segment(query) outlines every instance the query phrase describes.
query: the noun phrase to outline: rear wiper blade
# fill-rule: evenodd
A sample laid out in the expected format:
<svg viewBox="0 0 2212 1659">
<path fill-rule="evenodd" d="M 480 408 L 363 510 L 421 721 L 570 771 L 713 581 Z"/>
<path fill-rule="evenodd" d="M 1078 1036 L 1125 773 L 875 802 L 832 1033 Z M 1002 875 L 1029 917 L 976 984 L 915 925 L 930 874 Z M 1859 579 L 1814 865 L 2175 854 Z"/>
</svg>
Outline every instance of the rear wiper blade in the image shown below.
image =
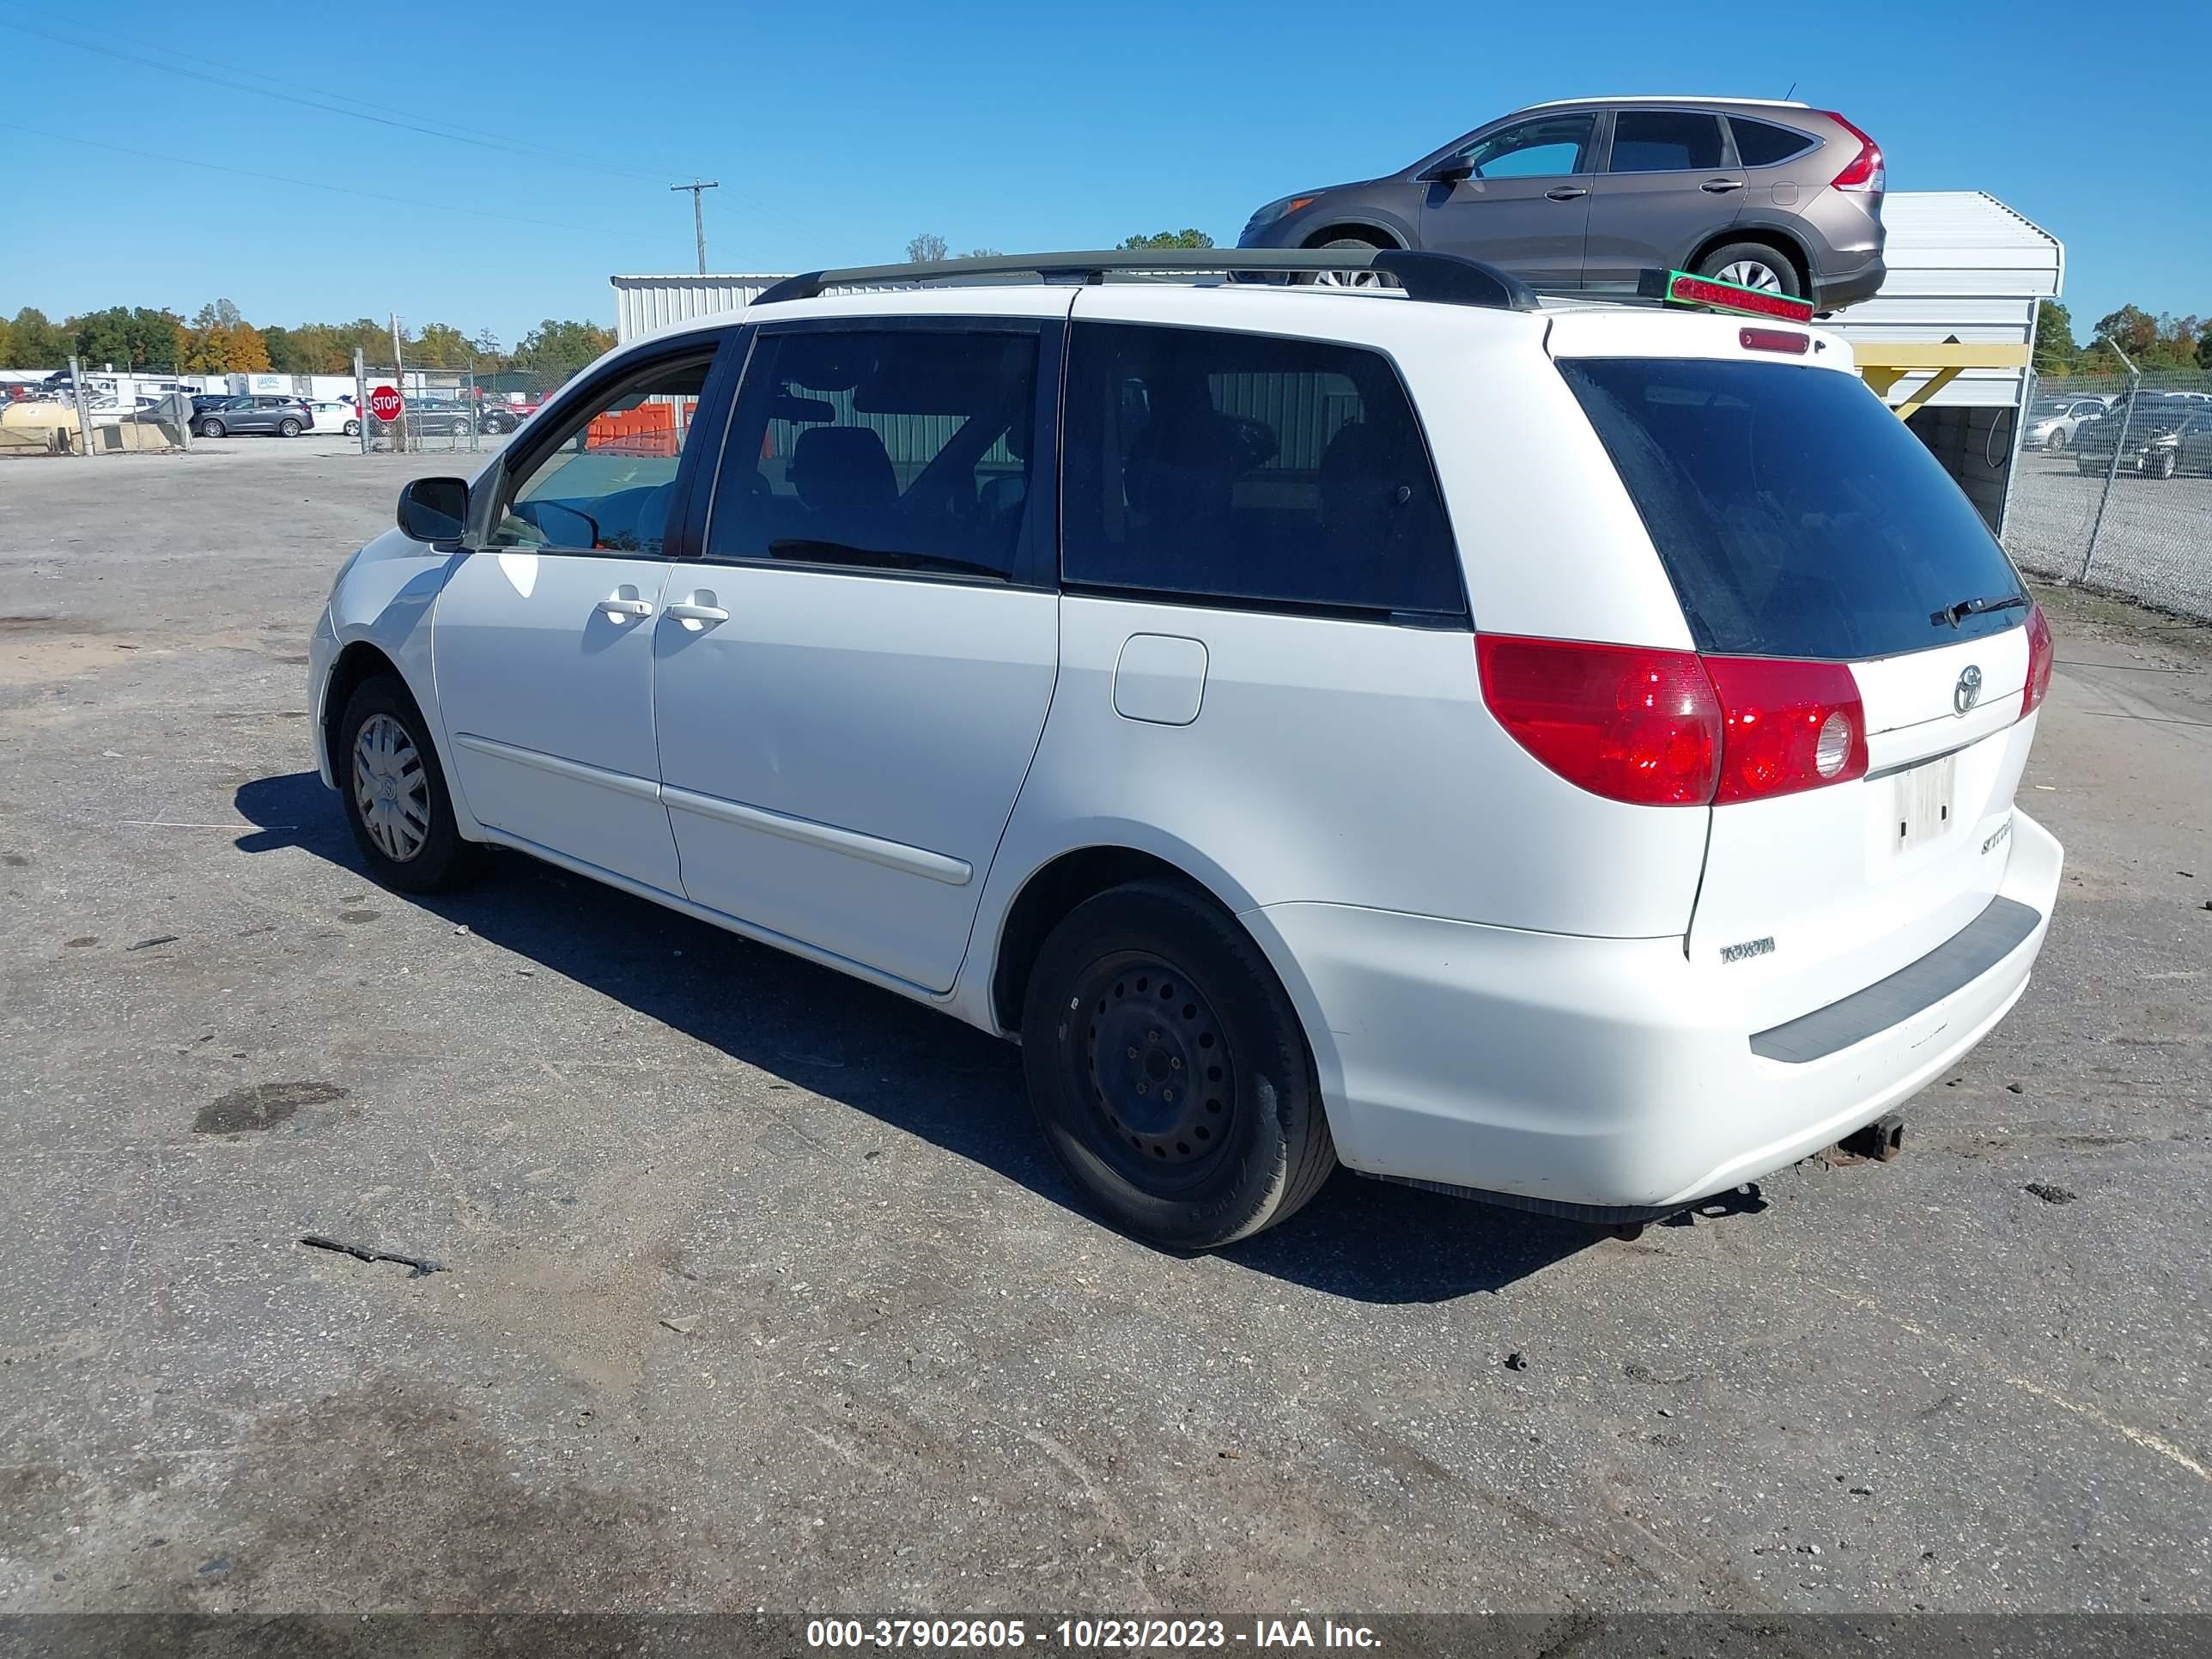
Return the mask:
<svg viewBox="0 0 2212 1659">
<path fill-rule="evenodd" d="M 1955 629 L 1966 617 L 2028 606 L 2032 602 L 2025 594 L 2014 594 L 1965 599 L 1929 614 L 1931 624 L 1947 624 Z"/>
</svg>

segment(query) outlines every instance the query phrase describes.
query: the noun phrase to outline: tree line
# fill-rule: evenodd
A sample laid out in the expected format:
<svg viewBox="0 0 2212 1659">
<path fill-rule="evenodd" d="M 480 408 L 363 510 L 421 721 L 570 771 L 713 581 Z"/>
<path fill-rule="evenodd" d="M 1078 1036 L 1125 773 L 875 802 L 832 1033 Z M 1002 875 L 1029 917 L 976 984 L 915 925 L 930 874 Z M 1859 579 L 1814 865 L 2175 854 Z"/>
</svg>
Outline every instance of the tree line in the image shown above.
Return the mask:
<svg viewBox="0 0 2212 1659">
<path fill-rule="evenodd" d="M 2077 343 L 2068 307 L 2055 300 L 2039 303 L 2033 367 L 2040 376 L 2123 376 L 2126 371 L 2120 353 L 2143 372 L 2212 370 L 2212 317 L 2148 313 L 2130 303 L 2097 320 L 2087 348 Z"/>
<path fill-rule="evenodd" d="M 1200 229 L 1185 229 L 1128 236 L 1117 246 L 1122 250 L 1169 249 L 1202 249 L 1215 246 L 1212 237 Z M 953 257 L 966 258 L 996 257 L 1000 250 L 981 246 L 957 256 L 951 255 L 946 239 L 933 233 L 925 233 L 910 239 L 906 246 L 907 260 L 912 264 L 936 263 Z"/>
<path fill-rule="evenodd" d="M 254 325 L 225 298 L 204 306 L 189 319 L 171 310 L 117 306 L 53 322 L 35 307 L 24 307 L 11 319 L 0 318 L 0 368 L 36 370 L 62 368 L 73 353 L 88 369 L 112 364 L 118 370 L 173 374 L 274 373 L 295 374 L 350 373 L 356 348 L 369 364 L 390 368 L 392 334 L 388 325 L 364 318 L 348 323 Z M 473 367 L 480 374 L 519 368 L 562 380 L 615 344 L 614 331 L 587 321 L 545 319 L 508 350 L 488 330 L 471 334 L 441 322 L 401 332 L 405 367 L 454 369 Z"/>
</svg>

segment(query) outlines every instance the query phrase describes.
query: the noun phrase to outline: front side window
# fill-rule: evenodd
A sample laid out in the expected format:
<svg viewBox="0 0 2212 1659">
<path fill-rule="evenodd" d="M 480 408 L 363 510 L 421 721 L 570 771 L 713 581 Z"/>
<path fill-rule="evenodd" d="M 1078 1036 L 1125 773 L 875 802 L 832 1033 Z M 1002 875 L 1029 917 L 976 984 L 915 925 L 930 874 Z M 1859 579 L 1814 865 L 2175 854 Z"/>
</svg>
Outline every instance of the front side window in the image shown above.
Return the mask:
<svg viewBox="0 0 2212 1659">
<path fill-rule="evenodd" d="M 1023 331 L 855 328 L 763 333 L 749 360 L 718 478 L 707 548 L 708 558 L 853 566 L 1009 579 L 1017 568 L 1030 507 L 1038 356 L 1037 336 Z"/>
<path fill-rule="evenodd" d="M 1063 574 L 1070 583 L 1193 598 L 1374 611 L 1458 615 L 1466 608 L 1457 561 L 1424 436 L 1393 364 L 1376 351 L 1302 340 L 1168 327 L 1077 324 L 1073 331 L 1065 425 Z"/>
<path fill-rule="evenodd" d="M 579 411 L 556 447 L 538 455 L 520 478 L 491 538 L 494 546 L 658 555 L 661 551 L 679 464 L 712 356 L 708 354 L 654 367 L 617 386 L 586 414 Z"/>
<path fill-rule="evenodd" d="M 1595 116 L 1586 113 L 1553 116 L 1523 123 L 1488 136 L 1462 153 L 1474 167 L 1474 178 L 1490 179 L 1565 176 L 1584 171 L 1595 127 Z"/>
<path fill-rule="evenodd" d="M 1608 171 L 1616 173 L 1715 170 L 1722 167 L 1723 148 L 1718 117 L 1711 114 L 1665 111 L 1623 111 L 1617 113 Z"/>
</svg>

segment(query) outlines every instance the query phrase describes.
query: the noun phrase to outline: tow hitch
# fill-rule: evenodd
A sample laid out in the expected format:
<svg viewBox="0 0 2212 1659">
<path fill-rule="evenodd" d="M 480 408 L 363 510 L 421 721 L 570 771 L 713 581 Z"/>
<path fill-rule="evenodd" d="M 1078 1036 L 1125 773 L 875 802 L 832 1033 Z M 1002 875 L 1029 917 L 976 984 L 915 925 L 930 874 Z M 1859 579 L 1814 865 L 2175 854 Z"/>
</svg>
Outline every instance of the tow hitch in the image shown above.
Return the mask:
<svg viewBox="0 0 2212 1659">
<path fill-rule="evenodd" d="M 1883 1162 L 1893 1161 L 1902 1153 L 1905 1123 L 1904 1114 L 1892 1110 L 1836 1143 L 1838 1151 L 1856 1158 Z"/>
</svg>

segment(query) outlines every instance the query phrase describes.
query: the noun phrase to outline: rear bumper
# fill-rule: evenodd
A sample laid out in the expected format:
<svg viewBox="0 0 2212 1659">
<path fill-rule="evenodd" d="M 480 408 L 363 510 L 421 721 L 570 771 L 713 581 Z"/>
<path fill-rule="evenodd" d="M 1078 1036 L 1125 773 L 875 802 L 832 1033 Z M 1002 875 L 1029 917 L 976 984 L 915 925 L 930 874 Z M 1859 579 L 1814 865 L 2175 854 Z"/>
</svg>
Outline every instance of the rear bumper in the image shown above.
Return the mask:
<svg viewBox="0 0 2212 1659">
<path fill-rule="evenodd" d="M 1832 1144 L 1925 1087 L 1978 1042 L 2021 995 L 2046 932 L 2063 857 L 2055 838 L 2016 811 L 2001 897 L 2034 911 L 2033 927 L 1978 973 L 1921 982 L 1955 987 L 1887 1026 L 1810 1060 L 1778 1060 L 1759 1054 L 1724 966 L 1689 963 L 1679 939 L 1616 940 L 1534 933 L 1344 906 L 1292 903 L 1249 912 L 1244 919 L 1275 963 L 1308 1024 L 1340 1157 L 1358 1170 L 1572 1206 L 1666 1209 L 1752 1181 Z"/>
<path fill-rule="evenodd" d="M 1885 260 L 1878 254 L 1865 264 L 1839 270 L 1817 270 L 1813 274 L 1814 301 L 1817 311 L 1838 310 L 1871 298 L 1877 293 L 1887 276 Z"/>
</svg>

